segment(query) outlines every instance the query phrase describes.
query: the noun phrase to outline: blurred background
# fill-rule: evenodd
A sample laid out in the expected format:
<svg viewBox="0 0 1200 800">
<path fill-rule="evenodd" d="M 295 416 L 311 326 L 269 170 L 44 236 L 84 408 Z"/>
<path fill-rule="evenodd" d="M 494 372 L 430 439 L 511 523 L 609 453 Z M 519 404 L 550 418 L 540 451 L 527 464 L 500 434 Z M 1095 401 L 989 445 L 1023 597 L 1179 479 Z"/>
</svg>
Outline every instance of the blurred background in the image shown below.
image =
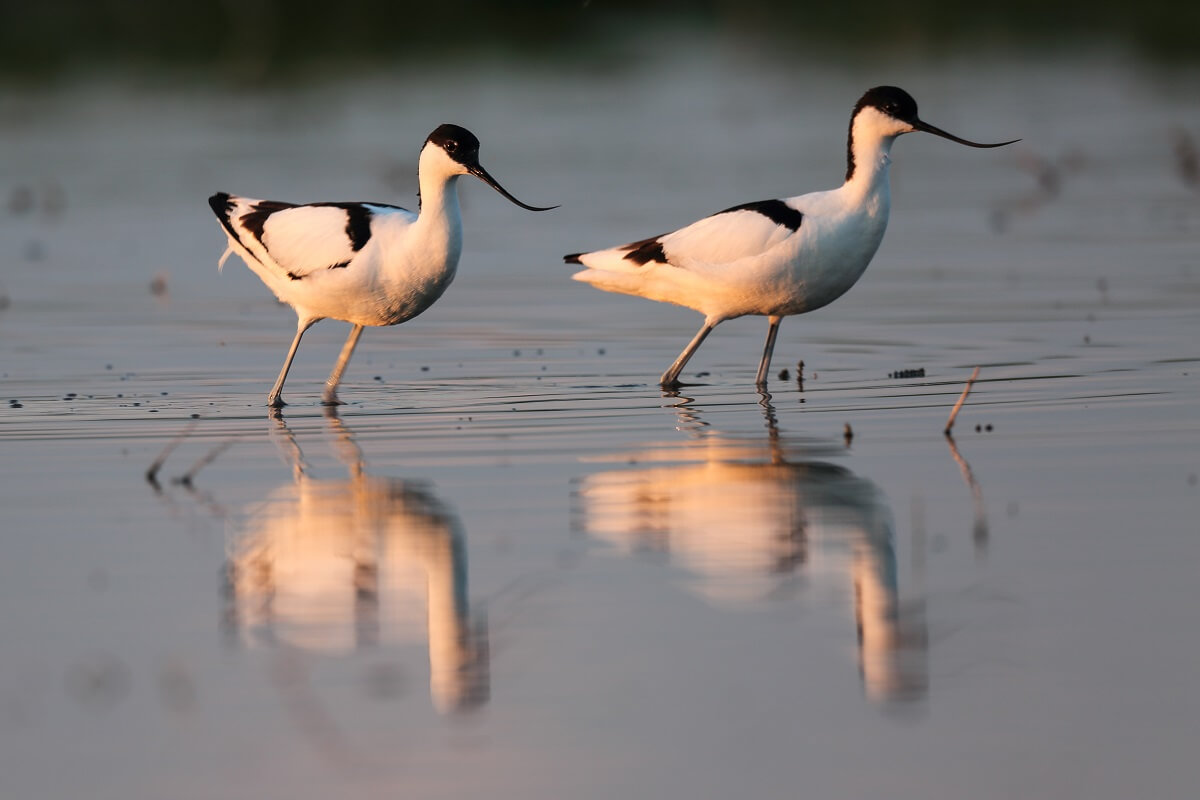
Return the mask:
<svg viewBox="0 0 1200 800">
<path fill-rule="evenodd" d="M 878 59 L 933 56 L 995 47 L 1026 51 L 1097 47 L 1125 50 L 1155 62 L 1193 62 L 1199 57 L 1200 8 L 1194 3 L 1158 0 L 1137 3 L 1077 0 L 1049 3 L 1027 0 L 965 4 L 943 0 L 841 4 L 768 0 L 548 0 L 505 3 L 470 0 L 442 3 L 293 0 L 195 0 L 173 3 L 144 0 L 46 0 L 36 3 L 5 0 L 0 4 L 0 71 L 8 82 L 59 80 L 98 69 L 130 71 L 161 80 L 183 78 L 239 85 L 267 82 L 292 82 L 341 75 L 391 64 L 436 67 L 455 60 L 507 57 L 540 61 L 547 67 L 565 62 L 617 64 L 646 55 L 680 37 L 713 36 L 752 50 L 817 53 L 829 58 Z"/>
<path fill-rule="evenodd" d="M 760 0 L 513 2 L 0 0 L 0 764 L 0 797 L 194 798 L 421 797 L 625 798 L 780 797 L 976 797 L 1192 798 L 1200 781 L 1196 619 L 1200 258 L 1200 2 L 764 2 Z M 975 141 L 1023 140 L 1010 148 L 974 151 L 931 136 L 905 136 L 893 151 L 890 231 L 865 278 L 836 304 L 782 325 L 770 398 L 751 388 L 765 325 L 758 317 L 724 323 L 690 363 L 695 397 L 664 397 L 654 381 L 700 324 L 694 311 L 596 291 L 572 281 L 560 255 L 655 235 L 739 202 L 801 194 L 842 182 L 848 114 L 866 87 L 887 83 L 910 90 L 928 122 Z M 342 385 L 342 420 L 323 418 L 317 400 L 347 326 L 324 321 L 307 334 L 288 383 L 286 422 L 268 419 L 262 404 L 294 330 L 294 318 L 235 257 L 217 274 L 225 239 L 205 200 L 214 190 L 289 201 L 376 200 L 415 208 L 417 152 L 441 122 L 464 124 L 481 138 L 481 162 L 517 198 L 558 210 L 532 215 L 463 179 L 464 249 L 456 282 L 429 312 L 395 329 L 368 330 Z M 974 366 L 983 368 L 948 446 L 940 431 Z"/>
</svg>

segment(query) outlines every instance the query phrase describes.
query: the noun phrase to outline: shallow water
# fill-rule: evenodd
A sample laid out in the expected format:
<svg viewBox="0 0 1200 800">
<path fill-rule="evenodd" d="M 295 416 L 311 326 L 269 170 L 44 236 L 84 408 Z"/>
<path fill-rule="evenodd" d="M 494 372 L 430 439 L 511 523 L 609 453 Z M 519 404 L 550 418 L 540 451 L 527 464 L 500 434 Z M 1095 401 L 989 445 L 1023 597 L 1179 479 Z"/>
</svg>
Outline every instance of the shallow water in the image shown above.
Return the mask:
<svg viewBox="0 0 1200 800">
<path fill-rule="evenodd" d="M 708 63 L 649 63 L 610 74 L 446 73 L 425 89 L 387 79 L 297 92 L 223 94 L 89 86 L 39 96 L 6 94 L 0 107 L 0 181 L 12 200 L 0 220 L 0 386 L 0 793 L 7 797 L 317 797 L 341 790 L 420 797 L 777 797 L 1189 797 L 1200 775 L 1193 752 L 1200 730 L 1197 520 L 1200 196 L 1182 180 L 1170 148 L 1175 127 L 1200 137 L 1195 78 L 1095 60 L 902 67 L 883 77 L 912 89 L 929 121 L 972 139 L 1025 137 L 1011 152 L 971 151 L 931 137 L 906 137 L 894 149 L 892 230 L 862 283 L 831 307 L 783 324 L 769 398 L 750 388 L 765 325 L 755 318 L 722 324 L 688 367 L 698 385 L 665 397 L 653 382 L 700 325 L 694 312 L 601 293 L 570 281 L 560 253 L 648 236 L 745 199 L 793 194 L 837 183 L 848 104 L 879 77 L 866 68 L 832 73 L 725 52 Z M 287 347 L 293 319 L 235 259 L 216 275 L 223 240 L 203 200 L 216 189 L 295 200 L 413 198 L 416 145 L 440 121 L 458 121 L 481 135 L 483 163 L 520 199 L 563 209 L 527 215 L 477 185 L 463 187 L 467 240 L 457 282 L 429 313 L 397 329 L 367 331 L 344 385 L 339 419 L 315 405 L 346 328 L 326 321 L 309 333 L 289 381 L 284 419 L 271 420 L 261 404 Z M 940 431 L 973 366 L 982 370 L 949 442 Z M 153 483 L 145 470 L 179 436 Z"/>
</svg>

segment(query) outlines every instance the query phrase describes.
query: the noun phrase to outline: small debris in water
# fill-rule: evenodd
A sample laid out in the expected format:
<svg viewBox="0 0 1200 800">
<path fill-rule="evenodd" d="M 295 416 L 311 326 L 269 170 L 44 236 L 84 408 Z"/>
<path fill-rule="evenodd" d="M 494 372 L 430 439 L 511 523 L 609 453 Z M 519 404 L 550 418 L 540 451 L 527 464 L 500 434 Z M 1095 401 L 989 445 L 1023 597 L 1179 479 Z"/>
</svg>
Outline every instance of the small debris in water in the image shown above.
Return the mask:
<svg viewBox="0 0 1200 800">
<path fill-rule="evenodd" d="M 778 379 L 782 381 L 786 381 L 790 379 L 790 373 L 788 369 L 784 367 L 778 374 Z"/>
<path fill-rule="evenodd" d="M 847 447 L 851 445 L 854 435 L 851 425 L 848 423 L 844 423 L 844 440 Z"/>
<path fill-rule="evenodd" d="M 120 703 L 129 693 L 132 682 L 129 667 L 118 658 L 106 653 L 90 656 L 85 660 L 68 667 L 63 686 L 67 695 L 81 706 L 97 712 L 108 711 Z"/>
<path fill-rule="evenodd" d="M 32 188 L 26 185 L 18 185 L 11 191 L 9 199 L 9 211 L 14 215 L 22 215 L 31 211 L 34 204 L 34 196 Z"/>
<path fill-rule="evenodd" d="M 604 348 L 598 348 L 597 353 L 597 354 L 602 356 L 607 354 L 606 353 L 606 349 Z"/>
<path fill-rule="evenodd" d="M 164 271 L 159 271 L 152 279 L 149 286 L 151 294 L 156 297 L 162 298 L 168 296 L 168 274 Z"/>
<path fill-rule="evenodd" d="M 420 370 L 423 372 L 427 372 L 431 369 L 430 368 L 429 366 L 421 366 Z"/>
<path fill-rule="evenodd" d="M 520 357 L 522 352 L 518 349 L 514 350 L 513 351 L 513 356 L 516 357 Z"/>
<path fill-rule="evenodd" d="M 375 375 L 373 379 L 378 382 L 382 382 L 383 378 L 379 375 Z"/>
<path fill-rule="evenodd" d="M 701 378 L 710 376 L 710 372 L 706 371 L 702 371 L 695 374 L 697 378 Z"/>
<path fill-rule="evenodd" d="M 407 681 L 405 673 L 401 666 L 385 662 L 369 665 L 364 671 L 363 678 L 363 690 L 366 696 L 374 700 L 388 700 L 400 698 L 407 691 Z"/>
<path fill-rule="evenodd" d="M 1185 184 L 1194 189 L 1200 189 L 1200 149 L 1198 149 L 1195 141 L 1188 131 L 1182 128 L 1174 128 L 1172 132 L 1173 146 L 1178 173 Z"/>
<path fill-rule="evenodd" d="M 921 378 L 925 377 L 925 372 L 924 368 L 916 368 L 912 369 L 899 370 L 888 374 L 889 379 L 898 379 Z"/>
<path fill-rule="evenodd" d="M 173 660 L 162 667 L 158 677 L 158 685 L 160 700 L 167 709 L 176 713 L 186 713 L 191 711 L 195 708 L 197 700 L 197 691 L 196 684 L 186 666 L 181 662 Z"/>
</svg>

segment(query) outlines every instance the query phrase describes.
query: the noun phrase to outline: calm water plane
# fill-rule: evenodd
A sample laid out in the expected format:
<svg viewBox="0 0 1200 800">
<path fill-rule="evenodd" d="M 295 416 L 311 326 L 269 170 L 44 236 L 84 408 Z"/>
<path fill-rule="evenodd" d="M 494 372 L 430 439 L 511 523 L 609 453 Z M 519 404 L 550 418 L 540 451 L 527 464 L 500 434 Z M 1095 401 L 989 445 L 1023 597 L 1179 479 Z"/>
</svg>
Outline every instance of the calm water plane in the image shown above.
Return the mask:
<svg viewBox="0 0 1200 800">
<path fill-rule="evenodd" d="M 899 135 L 922 130 L 968 146 L 983 148 L 1000 147 L 1020 140 L 986 144 L 964 140 L 919 119 L 914 98 L 898 87 L 882 86 L 870 89 L 856 103 L 849 126 L 846 179 L 841 188 L 787 198 L 752 202 L 734 206 L 673 232 L 608 249 L 566 255 L 564 261 L 586 267 L 572 277 L 604 290 L 639 296 L 692 308 L 704 315 L 704 325 L 660 379 L 664 389 L 680 385 L 678 375 L 714 327 L 725 320 L 747 315 L 767 315 L 769 327 L 755 383 L 765 387 L 779 324 L 783 317 L 809 312 L 829 304 L 846 292 L 862 275 L 877 250 L 886 229 L 890 204 L 888 173 L 891 146 Z"/>
<path fill-rule="evenodd" d="M 228 237 L 228 246 L 218 265 L 236 252 L 281 301 L 293 307 L 298 317 L 297 330 L 281 371 L 267 398 L 269 407 L 282 407 L 282 389 L 304 331 L 326 317 L 354 325 L 325 386 L 322 403 L 326 405 L 339 405 L 336 390 L 364 327 L 396 325 L 417 316 L 433 304 L 453 281 L 462 247 L 462 225 L 456 185 L 459 175 L 475 175 L 513 203 L 531 211 L 554 209 L 528 205 L 511 196 L 479 163 L 479 140 L 469 131 L 457 125 L 442 124 L 427 137 L 419 158 L 420 213 L 383 203 L 359 202 L 312 203 L 302 205 L 216 193 L 208 200 Z"/>
</svg>

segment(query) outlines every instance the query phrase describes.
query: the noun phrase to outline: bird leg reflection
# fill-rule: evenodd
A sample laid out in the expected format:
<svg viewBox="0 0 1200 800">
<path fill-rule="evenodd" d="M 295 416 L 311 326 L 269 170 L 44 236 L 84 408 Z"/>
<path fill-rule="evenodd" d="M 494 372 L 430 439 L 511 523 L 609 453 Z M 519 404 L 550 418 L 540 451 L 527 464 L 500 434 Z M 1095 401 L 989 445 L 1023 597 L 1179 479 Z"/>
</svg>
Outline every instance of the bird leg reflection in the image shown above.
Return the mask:
<svg viewBox="0 0 1200 800">
<path fill-rule="evenodd" d="M 843 467 L 813 458 L 813 449 L 787 451 L 770 394 L 762 392 L 759 402 L 767 430 L 766 442 L 725 437 L 698 418 L 700 413 L 689 398 L 670 406 L 681 418 L 681 429 L 700 438 L 681 447 L 658 446 L 613 458 L 621 463 L 641 465 L 592 473 L 582 481 L 577 495 L 585 531 L 635 556 L 649 552 L 665 554 L 686 574 L 689 589 L 717 606 L 738 608 L 783 601 L 808 583 L 832 575 L 846 575 L 852 583 L 861 675 L 869 695 L 882 701 L 907 703 L 920 700 L 927 694 L 927 640 L 923 615 L 901 607 L 890 506 L 879 487 Z"/>
<path fill-rule="evenodd" d="M 458 516 L 423 483 L 370 474 L 353 432 L 333 413 L 328 413 L 326 426 L 334 454 L 347 470 L 349 479 L 317 479 L 290 427 L 279 417 L 270 431 L 293 469 L 293 478 L 251 509 L 245 526 L 230 543 L 225 582 L 227 630 L 249 643 L 279 644 L 311 652 L 341 652 L 387 644 L 405 638 L 417 622 L 428 645 L 431 695 L 440 711 L 465 711 L 487 703 L 490 686 L 486 622 L 480 614 L 472 615 L 468 604 L 466 544 Z M 423 624 L 405 613 L 423 602 L 427 610 Z"/>
</svg>

